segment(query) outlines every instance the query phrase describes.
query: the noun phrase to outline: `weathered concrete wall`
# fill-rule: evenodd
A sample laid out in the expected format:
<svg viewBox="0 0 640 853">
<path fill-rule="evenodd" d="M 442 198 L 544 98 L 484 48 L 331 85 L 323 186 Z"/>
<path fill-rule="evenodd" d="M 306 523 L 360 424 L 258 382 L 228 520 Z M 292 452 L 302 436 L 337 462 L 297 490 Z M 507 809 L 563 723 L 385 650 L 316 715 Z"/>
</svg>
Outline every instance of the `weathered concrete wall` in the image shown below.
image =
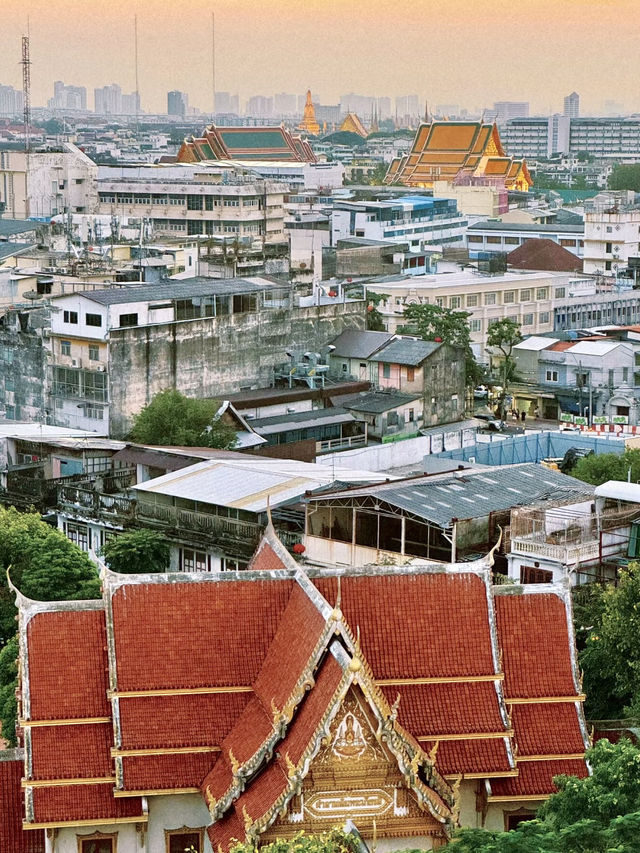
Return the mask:
<svg viewBox="0 0 640 853">
<path fill-rule="evenodd" d="M 42 329 L 47 312 L 42 309 L 28 311 L 8 311 L 0 319 L 0 420 L 6 416 L 9 420 L 45 422 L 45 405 L 46 355 L 43 344 Z"/>
<path fill-rule="evenodd" d="M 191 397 L 220 397 L 249 387 L 266 387 L 271 384 L 274 366 L 287 362 L 286 350 L 317 351 L 346 328 L 365 329 L 366 303 L 362 301 L 288 310 L 266 310 L 258 314 L 246 313 L 150 326 L 111 330 L 109 347 L 110 431 L 111 436 L 124 436 L 131 427 L 132 417 L 160 391 L 172 387 Z"/>
<path fill-rule="evenodd" d="M 423 424 L 425 428 L 453 422 L 463 417 L 465 405 L 465 363 L 464 350 L 444 344 L 430 356 L 424 368 L 424 420 Z"/>
</svg>

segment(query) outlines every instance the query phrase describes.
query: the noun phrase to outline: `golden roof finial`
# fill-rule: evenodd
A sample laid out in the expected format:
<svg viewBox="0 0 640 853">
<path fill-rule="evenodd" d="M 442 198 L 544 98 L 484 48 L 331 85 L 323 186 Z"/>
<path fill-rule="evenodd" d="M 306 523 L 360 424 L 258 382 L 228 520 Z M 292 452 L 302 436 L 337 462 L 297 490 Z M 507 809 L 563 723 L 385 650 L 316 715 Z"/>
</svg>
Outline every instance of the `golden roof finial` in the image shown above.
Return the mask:
<svg viewBox="0 0 640 853">
<path fill-rule="evenodd" d="M 338 622 L 342 620 L 341 601 L 341 579 L 338 575 L 337 582 L 337 588 L 336 601 L 334 607 L 330 617 L 333 621 Z"/>
<path fill-rule="evenodd" d="M 401 695 L 398 691 L 395 701 L 391 707 L 390 718 L 394 723 L 397 718 L 398 712 L 401 700 Z"/>
<path fill-rule="evenodd" d="M 212 812 L 216 809 L 217 801 L 213 796 L 210 789 L 210 786 L 207 786 L 206 791 L 206 801 L 210 812 Z"/>
<path fill-rule="evenodd" d="M 245 830 L 248 835 L 250 831 L 253 824 L 253 820 L 249 814 L 247 810 L 246 805 L 243 805 L 242 812 Z"/>
<path fill-rule="evenodd" d="M 438 750 L 440 741 L 436 740 L 428 755 L 431 762 L 435 764 Z"/>
<path fill-rule="evenodd" d="M 461 804 L 460 787 L 463 776 L 463 774 L 458 774 L 454 783 L 452 786 L 454 801 L 452 812 L 455 821 L 457 824 L 459 817 Z"/>
<path fill-rule="evenodd" d="M 288 752 L 285 755 L 285 761 L 289 780 L 293 779 L 297 772 L 296 766 L 291 759 Z"/>
<path fill-rule="evenodd" d="M 410 765 L 411 771 L 417 779 L 420 765 L 420 758 L 417 749 L 411 760 Z"/>
<path fill-rule="evenodd" d="M 229 759 L 232 769 L 233 776 L 236 777 L 240 768 L 240 762 L 236 758 L 232 750 L 233 749 L 229 749 L 228 755 Z"/>
</svg>

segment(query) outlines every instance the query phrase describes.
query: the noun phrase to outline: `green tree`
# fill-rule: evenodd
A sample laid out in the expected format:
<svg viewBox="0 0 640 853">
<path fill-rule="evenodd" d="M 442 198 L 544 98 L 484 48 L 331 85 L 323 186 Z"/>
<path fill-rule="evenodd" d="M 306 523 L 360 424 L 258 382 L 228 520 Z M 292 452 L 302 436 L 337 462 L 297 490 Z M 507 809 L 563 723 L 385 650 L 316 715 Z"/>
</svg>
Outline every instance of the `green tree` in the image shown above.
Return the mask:
<svg viewBox="0 0 640 853">
<path fill-rule="evenodd" d="M 594 774 L 581 780 L 574 777 L 556 777 L 557 792 L 538 809 L 537 819 L 520 824 L 515 830 L 508 832 L 487 832 L 483 830 L 460 830 L 457 835 L 455 848 L 458 853 L 632 853 L 638 849 L 637 841 L 640 824 L 640 750 L 625 739 L 615 745 L 601 739 L 586 755 Z"/>
<path fill-rule="evenodd" d="M 627 449 L 621 454 L 593 454 L 580 458 L 571 471 L 571 475 L 585 482 L 595 485 L 599 485 L 610 480 L 629 481 L 636 483 L 640 481 L 640 449 Z"/>
<path fill-rule="evenodd" d="M 202 446 L 226 449 L 233 447 L 236 442 L 236 432 L 233 426 L 225 422 L 223 417 L 216 417 L 220 404 L 213 400 L 203 400 L 186 397 L 178 391 L 169 389 L 156 394 L 150 403 L 142 409 L 134 419 L 134 425 L 129 437 L 133 440 L 145 444 L 157 445 Z"/>
<path fill-rule="evenodd" d="M 375 168 L 370 174 L 368 183 L 375 186 L 381 186 L 384 182 L 388 169 L 388 165 L 384 163 L 379 163 Z"/>
<path fill-rule="evenodd" d="M 168 541 L 162 534 L 155 531 L 144 529 L 126 531 L 109 542 L 101 549 L 101 553 L 110 569 L 116 572 L 127 574 L 148 573 L 157 573 L 165 571 L 169 567 L 170 559 L 170 549 Z"/>
<path fill-rule="evenodd" d="M 260 853 L 360 853 L 360 843 L 356 836 L 339 829 L 334 829 L 325 833 L 317 835 L 311 835 L 304 832 L 299 832 L 290 840 L 280 839 L 265 845 L 260 845 Z M 231 853 L 257 853 L 257 845 L 249 843 L 240 843 L 231 848 Z"/>
<path fill-rule="evenodd" d="M 21 513 L 13 507 L 8 509 L 0 508 L 0 644 L 4 643 L 15 633 L 15 613 L 14 596 L 7 584 L 6 569 L 11 566 L 10 574 L 12 583 L 27 597 L 37 600 L 63 600 L 96 598 L 100 596 L 100 585 L 96 568 L 87 555 L 65 537 L 62 532 L 43 522 L 37 513 Z"/>
<path fill-rule="evenodd" d="M 632 190 L 640 193 L 640 164 L 630 164 L 632 165 L 617 164 L 613 169 L 609 179 L 609 189 L 616 190 Z"/>
<path fill-rule="evenodd" d="M 441 340 L 446 343 L 463 349 L 465 354 L 465 371 L 467 385 L 472 387 L 478 384 L 483 378 L 483 371 L 474 358 L 470 343 L 470 329 L 468 323 L 470 312 L 456 311 L 430 304 L 413 304 L 404 308 L 404 319 L 408 322 L 399 329 L 401 333 L 418 335 L 425 340 Z"/>
<path fill-rule="evenodd" d="M 594 624 L 586 637 L 584 648 L 580 655 L 580 664 L 584 672 L 584 685 L 587 696 L 587 713 L 590 718 L 622 717 L 626 714 L 635 715 L 640 709 L 640 565 L 632 562 L 627 568 L 621 570 L 617 587 L 609 586 L 602 593 L 601 612 L 595 614 Z"/>
<path fill-rule="evenodd" d="M 0 736 L 11 746 L 16 746 L 16 734 L 15 730 L 17 715 L 17 708 L 16 695 L 18 670 L 17 661 L 19 650 L 17 637 L 12 637 L 0 651 Z"/>
<path fill-rule="evenodd" d="M 515 361 L 512 355 L 513 348 L 522 340 L 521 328 L 518 322 L 510 318 L 504 318 L 490 323 L 487 332 L 488 351 L 499 350 L 501 354 L 500 374 L 502 387 L 502 392 L 500 400 L 501 417 L 505 417 L 505 400 L 510 382 L 516 378 Z"/>
<path fill-rule="evenodd" d="M 385 331 L 385 328 L 382 315 L 378 308 L 380 302 L 389 299 L 389 295 L 375 293 L 371 291 L 366 291 L 366 298 L 368 303 L 367 308 L 366 329 L 373 331 Z"/>
</svg>

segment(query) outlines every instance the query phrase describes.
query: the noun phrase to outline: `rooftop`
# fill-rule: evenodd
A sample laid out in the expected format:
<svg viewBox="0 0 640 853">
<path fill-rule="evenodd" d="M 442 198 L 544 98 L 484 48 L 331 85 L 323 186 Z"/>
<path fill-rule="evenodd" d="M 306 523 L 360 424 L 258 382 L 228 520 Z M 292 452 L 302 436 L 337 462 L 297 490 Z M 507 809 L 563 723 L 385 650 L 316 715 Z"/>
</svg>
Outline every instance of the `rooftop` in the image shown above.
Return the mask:
<svg viewBox="0 0 640 853">
<path fill-rule="evenodd" d="M 375 354 L 375 360 L 385 363 L 389 363 L 402 364 L 412 366 L 418 366 L 443 345 L 439 342 L 419 340 L 408 338 L 397 338 L 388 344 L 379 352 Z"/>
<path fill-rule="evenodd" d="M 421 393 L 410 394 L 402 393 L 398 391 L 381 391 L 364 394 L 344 402 L 344 407 L 352 411 L 375 414 L 379 414 L 409 403 L 420 398 Z"/>
<path fill-rule="evenodd" d="M 559 233 L 584 234 L 584 223 L 566 224 L 568 223 L 548 224 L 536 224 L 509 222 L 504 222 L 497 220 L 485 220 L 469 225 L 468 231 L 513 231 L 518 232 L 523 231 L 539 233 Z"/>
<path fill-rule="evenodd" d="M 347 329 L 330 343 L 336 348 L 332 351 L 332 356 L 339 356 L 349 358 L 359 358 L 366 359 L 386 344 L 393 340 L 394 335 L 388 332 L 376 331 L 362 331 L 354 329 Z"/>
<path fill-rule="evenodd" d="M 333 407 L 325 409 L 317 409 L 256 419 L 252 419 L 250 423 L 254 430 L 261 435 L 268 435 L 283 432 L 289 429 L 302 429 L 341 423 L 355 422 L 356 418 L 344 408 Z"/>
<path fill-rule="evenodd" d="M 39 222 L 23 220 L 5 219 L 0 216 L 0 237 L 7 237 L 28 232 L 32 232 L 43 225 Z"/>
</svg>

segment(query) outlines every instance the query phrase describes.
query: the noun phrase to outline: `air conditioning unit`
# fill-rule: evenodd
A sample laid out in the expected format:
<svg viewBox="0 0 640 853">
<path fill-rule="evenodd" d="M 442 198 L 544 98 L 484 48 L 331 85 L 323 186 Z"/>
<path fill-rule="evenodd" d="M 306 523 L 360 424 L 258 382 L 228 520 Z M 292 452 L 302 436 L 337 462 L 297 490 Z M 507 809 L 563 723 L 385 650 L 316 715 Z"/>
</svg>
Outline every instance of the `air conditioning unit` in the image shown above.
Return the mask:
<svg viewBox="0 0 640 853">
<path fill-rule="evenodd" d="M 106 368 L 105 365 L 98 365 L 96 369 L 97 369 L 98 372 L 106 372 Z"/>
<path fill-rule="evenodd" d="M 74 367 L 79 367 L 80 365 L 80 363 L 78 359 L 71 359 L 71 366 Z"/>
</svg>

